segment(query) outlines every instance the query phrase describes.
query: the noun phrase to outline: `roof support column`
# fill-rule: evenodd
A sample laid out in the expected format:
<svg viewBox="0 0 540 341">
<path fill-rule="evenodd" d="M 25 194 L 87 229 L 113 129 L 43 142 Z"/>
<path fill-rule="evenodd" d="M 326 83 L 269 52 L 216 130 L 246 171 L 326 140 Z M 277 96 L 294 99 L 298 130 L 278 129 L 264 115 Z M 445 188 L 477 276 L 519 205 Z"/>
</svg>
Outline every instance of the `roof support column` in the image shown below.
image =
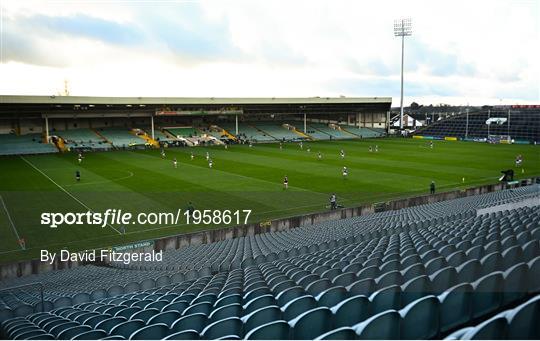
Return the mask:
<svg viewBox="0 0 540 341">
<path fill-rule="evenodd" d="M 45 139 L 46 143 L 49 143 L 49 131 L 48 122 L 48 118 L 45 114 Z"/>
<path fill-rule="evenodd" d="M 308 114 L 304 113 L 304 133 L 307 134 L 307 115 Z"/>
<path fill-rule="evenodd" d="M 238 116 L 236 113 L 235 118 L 235 135 L 237 136 L 239 134 L 238 125 Z"/>
<path fill-rule="evenodd" d="M 151 136 L 153 140 L 155 139 L 154 126 L 154 117 L 155 116 L 151 115 Z"/>
</svg>

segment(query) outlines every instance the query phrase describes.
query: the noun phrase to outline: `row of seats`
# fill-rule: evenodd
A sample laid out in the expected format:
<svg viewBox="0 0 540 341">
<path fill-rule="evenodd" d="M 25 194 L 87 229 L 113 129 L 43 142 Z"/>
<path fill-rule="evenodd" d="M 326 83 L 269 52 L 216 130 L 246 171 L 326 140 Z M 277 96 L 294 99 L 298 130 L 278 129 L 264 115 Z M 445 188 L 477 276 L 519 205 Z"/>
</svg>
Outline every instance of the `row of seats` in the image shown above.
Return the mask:
<svg viewBox="0 0 540 341">
<path fill-rule="evenodd" d="M 469 327 L 461 329 L 449 335 L 446 339 L 450 340 L 497 339 L 502 339 L 523 340 L 528 339 L 532 340 L 536 339 L 540 339 L 540 324 L 537 322 L 540 321 L 540 294 L 515 308 L 504 311 L 474 327 Z"/>
<path fill-rule="evenodd" d="M 53 144 L 43 143 L 43 138 L 41 134 L 28 134 L 24 135 L 6 134 L 0 134 L 0 155 L 9 155 L 32 154 L 54 153 L 59 151 Z"/>
<path fill-rule="evenodd" d="M 323 338 L 346 335 L 351 338 L 416 338 L 426 338 L 442 334 L 471 320 L 481 318 L 515 302 L 540 289 L 540 239 L 537 235 L 540 221 L 540 207 L 526 207 L 507 212 L 504 216 L 491 214 L 455 222 L 438 223 L 425 227 L 403 227 L 391 229 L 387 235 L 375 238 L 368 236 L 364 239 L 271 262 L 183 281 L 161 287 L 80 304 L 70 308 L 57 309 L 49 313 L 32 315 L 27 319 L 11 320 L 3 330 L 15 338 L 15 332 L 34 332 L 61 338 L 79 331 L 104 333 L 108 336 L 162 338 L 172 334 L 209 339 L 222 338 L 314 338 L 328 332 Z M 35 318 L 43 318 L 46 322 L 33 322 Z M 419 326 L 422 320 L 430 321 Z"/>
<path fill-rule="evenodd" d="M 461 226 L 475 216 L 469 209 L 477 205 L 485 205 L 491 201 L 498 202 L 504 199 L 510 200 L 535 194 L 538 188 L 533 185 L 515 190 L 504 191 L 411 208 L 398 211 L 386 212 L 336 221 L 274 233 L 273 232 L 242 238 L 238 238 L 204 245 L 192 246 L 165 252 L 163 264 L 134 264 L 128 272 L 124 268 L 129 266 L 119 265 L 119 269 L 88 266 L 24 277 L 1 282 L 4 288 L 36 282 L 42 282 L 45 287 L 45 309 L 50 309 L 135 291 L 197 278 L 221 271 L 249 266 L 321 251 L 356 243 L 360 243 L 364 240 L 400 232 L 406 229 L 423 229 L 433 225 L 446 224 Z M 479 227 L 490 225 L 492 220 L 499 220 L 506 225 L 521 224 L 529 231 L 521 230 L 515 239 L 523 245 L 532 236 L 538 238 L 539 230 L 531 227 L 533 216 L 520 220 L 512 220 L 499 212 L 491 215 L 485 221 L 477 219 L 470 230 L 466 229 L 454 235 L 450 234 L 449 242 L 454 243 L 464 252 L 475 255 L 478 259 L 494 251 L 502 252 L 506 248 L 513 245 L 508 231 L 502 231 L 500 245 L 494 242 L 484 250 L 480 250 L 485 231 Z M 12 316 L 20 316 L 41 310 L 41 299 L 37 290 L 16 290 L 9 292 L 3 292 L 0 296 L 0 319 Z M 457 254 L 449 260 L 451 264 L 464 256 Z M 354 262 L 356 267 L 360 266 L 371 267 L 371 263 L 361 264 Z M 466 234 L 474 230 L 476 234 Z M 421 251 L 428 250 L 426 245 Z"/>
</svg>

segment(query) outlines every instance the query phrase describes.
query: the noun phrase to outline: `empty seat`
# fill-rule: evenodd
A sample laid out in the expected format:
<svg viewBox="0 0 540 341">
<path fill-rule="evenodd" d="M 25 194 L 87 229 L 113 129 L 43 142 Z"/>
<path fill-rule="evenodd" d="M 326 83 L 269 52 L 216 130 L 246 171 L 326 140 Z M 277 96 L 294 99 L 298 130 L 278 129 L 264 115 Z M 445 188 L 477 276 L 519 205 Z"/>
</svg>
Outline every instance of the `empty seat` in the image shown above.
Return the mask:
<svg viewBox="0 0 540 341">
<path fill-rule="evenodd" d="M 336 327 L 348 326 L 352 326 L 358 323 L 363 321 L 371 315 L 370 302 L 366 296 L 362 295 L 358 295 L 349 298 L 339 303 L 330 309 L 334 315 L 334 322 Z"/>
<path fill-rule="evenodd" d="M 332 326 L 332 313 L 329 308 L 320 307 L 305 312 L 288 322 L 292 329 L 292 338 L 301 340 L 312 339 L 330 330 Z"/>
<path fill-rule="evenodd" d="M 169 327 L 164 323 L 154 323 L 156 324 L 151 324 L 141 328 L 141 329 L 137 330 L 130 335 L 129 340 L 161 340 L 169 334 Z"/>
<path fill-rule="evenodd" d="M 394 310 L 389 310 L 376 314 L 365 321 L 353 326 L 359 339 L 366 340 L 381 339 L 394 340 L 399 339 L 400 333 L 400 314 Z"/>
<path fill-rule="evenodd" d="M 482 277 L 473 283 L 472 282 L 473 290 L 473 299 L 472 303 L 473 307 L 473 318 L 479 317 L 494 311 L 498 309 L 501 304 L 503 284 L 503 277 L 501 272 L 495 272 Z"/>
<path fill-rule="evenodd" d="M 508 338 L 516 340 L 519 339 L 540 339 L 540 322 L 540 296 L 537 296 L 530 300 L 510 311 L 506 315 L 508 322 Z"/>
<path fill-rule="evenodd" d="M 145 326 L 145 322 L 141 320 L 131 320 L 119 324 L 113 328 L 111 329 L 110 334 L 113 335 L 119 335 L 125 337 L 126 339 L 130 337 L 133 333 L 139 329 L 143 328 Z"/>
<path fill-rule="evenodd" d="M 199 334 L 197 331 L 193 330 L 185 330 L 171 334 L 164 338 L 166 340 L 195 340 L 199 339 Z"/>
<path fill-rule="evenodd" d="M 507 318 L 498 315 L 488 320 L 483 322 L 477 326 L 467 331 L 461 338 L 467 340 L 484 340 L 488 339 L 495 340 L 503 340 L 507 338 Z"/>
<path fill-rule="evenodd" d="M 321 335 L 314 339 L 317 340 L 351 340 L 356 339 L 357 336 L 355 330 L 349 327 L 342 327 L 335 329 Z"/>
<path fill-rule="evenodd" d="M 201 334 L 204 338 L 209 339 L 216 339 L 224 336 L 231 335 L 236 335 L 240 336 L 243 335 L 242 329 L 243 327 L 242 321 L 237 317 L 231 317 L 229 318 L 223 319 L 210 324 L 203 330 Z"/>
<path fill-rule="evenodd" d="M 409 340 L 412 339 L 430 339 L 436 336 L 439 330 L 439 300 L 434 296 L 426 296 L 411 303 L 404 308 L 399 312 L 401 316 L 400 332 L 400 338 Z"/>
<path fill-rule="evenodd" d="M 438 296 L 440 303 L 440 329 L 442 333 L 446 332 L 458 326 L 468 322 L 471 318 L 472 314 L 472 295 L 473 287 L 468 283 L 461 283 L 447 290 Z"/>
<path fill-rule="evenodd" d="M 245 335 L 245 339 L 250 340 L 280 340 L 289 339 L 290 328 L 288 323 L 282 320 L 278 320 L 264 324 L 252 330 Z"/>
</svg>

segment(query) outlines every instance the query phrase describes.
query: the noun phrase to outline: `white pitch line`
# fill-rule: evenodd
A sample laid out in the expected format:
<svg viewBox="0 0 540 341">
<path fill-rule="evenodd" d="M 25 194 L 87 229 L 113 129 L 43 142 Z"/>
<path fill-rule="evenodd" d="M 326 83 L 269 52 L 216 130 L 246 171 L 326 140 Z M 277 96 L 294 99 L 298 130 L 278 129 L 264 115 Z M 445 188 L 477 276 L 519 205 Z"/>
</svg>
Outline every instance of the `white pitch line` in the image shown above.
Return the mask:
<svg viewBox="0 0 540 341">
<path fill-rule="evenodd" d="M 5 211 L 8 219 L 13 230 L 16 236 L 18 241 L 20 241 L 21 238 L 20 237 L 13 221 L 10 215 L 4 200 L 3 199 L 1 195 L 0 196 L 0 200 Z M 19 246 L 24 250 L 23 246 L 19 243 Z"/>
<path fill-rule="evenodd" d="M 85 204 L 69 192 L 64 188 L 57 183 L 46 174 L 29 161 L 21 155 L 20 158 L 40 173 L 49 180 L 61 190 L 64 192 L 89 211 L 93 213 L 95 213 L 92 209 Z M 105 224 L 114 230 L 119 234 L 123 234 L 121 232 L 111 225 L 107 223 L 108 224 Z"/>
</svg>

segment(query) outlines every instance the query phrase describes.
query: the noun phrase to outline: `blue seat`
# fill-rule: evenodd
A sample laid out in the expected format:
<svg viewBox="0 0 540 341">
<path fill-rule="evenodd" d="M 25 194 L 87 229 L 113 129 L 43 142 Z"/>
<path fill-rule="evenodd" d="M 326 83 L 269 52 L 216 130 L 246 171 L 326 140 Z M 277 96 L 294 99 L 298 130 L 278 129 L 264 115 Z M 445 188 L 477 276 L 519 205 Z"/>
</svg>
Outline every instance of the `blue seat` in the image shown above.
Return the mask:
<svg viewBox="0 0 540 341">
<path fill-rule="evenodd" d="M 392 309 L 396 310 L 401 308 L 401 290 L 400 286 L 396 285 L 392 285 L 385 288 L 380 289 L 371 295 L 369 299 L 371 302 L 371 307 L 372 313 L 376 314 L 387 310 Z"/>
<path fill-rule="evenodd" d="M 179 332 L 185 330 L 194 330 L 200 333 L 207 324 L 207 315 L 200 313 L 193 314 L 184 316 L 172 324 L 171 329 L 172 332 Z"/>
<path fill-rule="evenodd" d="M 371 314 L 370 300 L 366 296 L 362 295 L 356 295 L 345 300 L 339 303 L 330 309 L 334 315 L 334 323 L 336 327 L 351 326 L 361 322 L 368 318 Z"/>
<path fill-rule="evenodd" d="M 339 286 L 335 286 L 324 291 L 317 296 L 316 299 L 321 306 L 331 307 L 347 298 L 348 294 L 347 290 L 343 287 Z"/>
<path fill-rule="evenodd" d="M 357 336 L 355 330 L 349 327 L 342 327 L 335 329 L 321 335 L 314 339 L 317 340 L 352 340 L 356 339 Z"/>
<path fill-rule="evenodd" d="M 270 294 L 266 294 L 268 295 L 263 295 L 256 298 L 246 303 L 243 307 L 244 314 L 248 314 L 263 307 L 268 306 L 275 305 L 276 303 L 274 296 Z"/>
<path fill-rule="evenodd" d="M 145 309 L 138 312 L 132 315 L 130 319 L 133 320 L 137 319 L 146 322 L 152 318 L 153 317 L 159 314 L 160 312 L 158 309 L 154 308 L 148 308 L 150 309 Z"/>
<path fill-rule="evenodd" d="M 279 307 L 275 306 L 270 306 L 261 308 L 248 314 L 243 316 L 242 320 L 244 324 L 244 330 L 246 333 L 264 324 L 274 321 L 282 319 L 282 311 Z"/>
<path fill-rule="evenodd" d="M 503 292 L 502 305 L 506 305 L 523 298 L 527 295 L 527 291 L 528 267 L 526 263 L 520 263 L 515 265 L 508 268 L 503 274 L 504 279 Z"/>
<path fill-rule="evenodd" d="M 506 317 L 508 321 L 508 338 L 513 340 L 522 339 L 540 339 L 540 322 L 540 296 L 537 296 L 532 299 L 513 309 L 506 314 Z"/>
<path fill-rule="evenodd" d="M 370 278 L 366 278 L 368 279 L 362 279 L 355 282 L 348 286 L 347 289 L 351 295 L 364 295 L 368 296 L 374 293 L 376 285 L 374 279 Z"/>
<path fill-rule="evenodd" d="M 429 276 L 431 283 L 431 289 L 433 293 L 438 295 L 443 292 L 447 289 L 453 287 L 458 281 L 457 276 L 458 278 L 457 270 L 453 267 L 446 267 L 434 272 L 434 273 Z"/>
<path fill-rule="evenodd" d="M 408 281 L 401 286 L 401 292 L 402 290 L 401 299 L 401 305 L 405 306 L 414 301 L 426 295 L 431 291 L 430 280 L 426 275 L 422 275 Z"/>
<path fill-rule="evenodd" d="M 540 255 L 527 263 L 529 269 L 528 274 L 528 289 L 529 293 L 535 293 L 540 292 Z"/>
<path fill-rule="evenodd" d="M 288 321 L 296 317 L 302 313 L 317 307 L 317 302 L 313 296 L 308 295 L 304 295 L 304 296 L 296 298 L 288 303 L 282 307 L 283 315 L 284 319 Z"/>
<path fill-rule="evenodd" d="M 332 326 L 332 313 L 330 309 L 323 307 L 319 307 L 305 312 L 288 322 L 292 329 L 292 338 L 301 340 L 312 339 L 330 330 Z"/>
<path fill-rule="evenodd" d="M 438 296 L 440 303 L 440 330 L 442 334 L 470 321 L 472 316 L 472 296 L 473 288 L 471 284 L 467 283 L 461 283 L 447 290 Z"/>
<path fill-rule="evenodd" d="M 153 317 L 148 320 L 147 324 L 149 325 L 159 323 L 163 323 L 169 327 L 171 327 L 173 323 L 177 320 L 182 317 L 182 313 L 181 315 L 178 311 L 166 311 L 153 316 Z"/>
<path fill-rule="evenodd" d="M 206 339 L 216 339 L 224 336 L 231 335 L 236 335 L 240 336 L 243 335 L 243 324 L 240 318 L 236 317 L 230 317 L 212 323 L 207 326 L 201 333 L 202 337 Z"/>
<path fill-rule="evenodd" d="M 290 331 L 290 327 L 287 322 L 282 320 L 278 320 L 264 324 L 252 330 L 245 335 L 245 340 L 282 340 L 289 339 Z"/>
<path fill-rule="evenodd" d="M 396 340 L 400 338 L 400 316 L 398 312 L 394 310 L 386 310 L 388 311 L 381 312 L 358 324 L 353 326 L 353 328 L 358 336 L 358 339 L 367 340 L 379 339 Z"/>
<path fill-rule="evenodd" d="M 484 276 L 472 283 L 473 289 L 473 313 L 472 317 L 475 318 L 482 316 L 495 311 L 500 307 L 502 301 L 503 277 L 502 272 L 495 272 Z"/>
<path fill-rule="evenodd" d="M 110 330 L 110 334 L 113 335 L 119 335 L 125 337 L 126 339 L 130 337 L 133 333 L 139 329 L 143 328 L 145 326 L 145 322 L 141 320 L 131 320 L 119 324 Z"/>
<path fill-rule="evenodd" d="M 58 334 L 58 339 L 63 340 L 71 339 L 72 338 L 78 335 L 92 330 L 92 328 L 88 326 L 82 325 L 83 326 L 79 325 L 78 326 L 74 326 L 65 330 Z"/>
<path fill-rule="evenodd" d="M 488 320 L 483 322 L 477 326 L 467 331 L 462 337 L 463 339 L 470 340 L 484 340 L 488 339 L 495 340 L 503 340 L 507 338 L 507 331 L 508 327 L 507 323 L 507 319 L 502 316 L 498 315 Z"/>
<path fill-rule="evenodd" d="M 92 329 L 92 330 L 85 332 L 84 332 L 73 337 L 72 339 L 77 340 L 96 340 L 101 339 L 109 335 L 103 330 L 96 330 Z"/>
<path fill-rule="evenodd" d="M 194 330 L 184 330 L 171 334 L 164 338 L 164 340 L 198 340 L 200 336 L 198 332 Z"/>
<path fill-rule="evenodd" d="M 401 317 L 400 330 L 400 338 L 409 340 L 412 339 L 430 339 L 435 337 L 439 330 L 439 300 L 434 296 L 430 295 L 419 299 L 411 303 L 399 311 Z"/>
<path fill-rule="evenodd" d="M 472 259 L 465 262 L 456 268 L 458 275 L 459 282 L 463 283 L 467 282 L 471 283 L 475 281 L 481 277 L 482 270 L 480 262 L 478 259 Z"/>
<path fill-rule="evenodd" d="M 164 323 L 157 323 L 153 324 L 150 324 L 135 331 L 130 335 L 129 340 L 161 340 L 169 334 L 169 327 Z"/>
</svg>

